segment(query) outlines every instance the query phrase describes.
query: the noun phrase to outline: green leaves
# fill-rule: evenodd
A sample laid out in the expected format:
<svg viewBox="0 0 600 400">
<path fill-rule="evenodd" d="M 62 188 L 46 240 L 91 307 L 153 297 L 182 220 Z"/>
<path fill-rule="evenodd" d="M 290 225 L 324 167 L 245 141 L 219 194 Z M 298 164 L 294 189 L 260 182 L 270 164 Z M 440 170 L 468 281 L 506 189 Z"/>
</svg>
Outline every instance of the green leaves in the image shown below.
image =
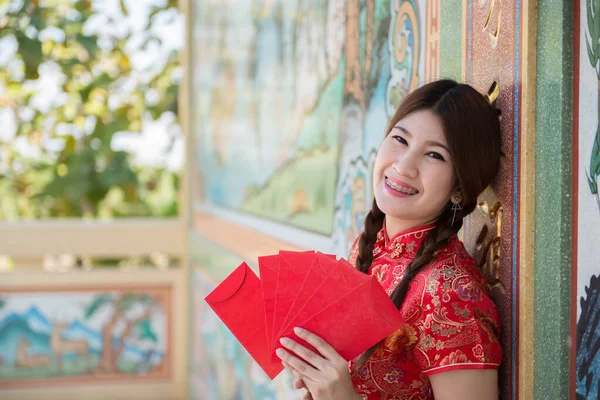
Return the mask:
<svg viewBox="0 0 600 400">
<path fill-rule="evenodd" d="M 599 74 L 598 67 L 598 63 L 600 56 L 600 16 L 598 15 L 599 7 L 599 0 L 586 0 L 588 30 L 590 38 L 586 40 L 586 46 L 590 62 L 595 69 L 597 74 Z"/>
<path fill-rule="evenodd" d="M 588 27 L 589 39 L 586 38 L 586 48 L 590 62 L 596 71 L 599 81 L 600 79 L 599 61 L 600 57 L 600 14 L 599 0 L 586 0 L 587 22 Z M 598 194 L 598 180 L 600 176 L 600 130 L 597 129 L 590 160 L 590 169 L 587 176 L 588 180 L 588 184 L 592 193 L 595 194 L 598 200 L 598 204 L 600 207 L 600 197 Z"/>
<path fill-rule="evenodd" d="M 105 305 L 113 302 L 113 295 L 109 294 L 102 294 L 94 299 L 86 308 L 84 315 L 84 318 L 87 319 L 94 315 L 99 309 Z"/>
<path fill-rule="evenodd" d="M 95 214 L 98 210 L 98 206 L 106 196 L 111 188 L 118 187 L 125 189 L 126 200 L 134 203 L 140 200 L 139 184 L 137 175 L 130 167 L 127 153 L 120 151 L 115 152 L 110 151 L 103 157 L 99 157 L 91 147 L 82 151 L 70 153 L 56 169 L 54 177 L 38 196 L 63 199 L 63 208 L 70 210 L 76 209 L 83 203 L 88 207 L 87 211 Z"/>
<path fill-rule="evenodd" d="M 120 0 L 120 7 L 121 11 L 124 16 L 128 16 L 129 15 L 125 2 L 125 0 Z"/>
<path fill-rule="evenodd" d="M 590 163 L 590 170 L 588 174 L 588 183 L 592 194 L 598 195 L 598 190 L 597 181 L 600 177 L 600 130 L 597 130 L 592 151 Z"/>
<path fill-rule="evenodd" d="M 124 313 L 131 309 L 135 304 L 137 296 L 138 295 L 132 294 L 125 294 L 120 300 L 117 304 L 116 308 L 119 313 Z"/>
<path fill-rule="evenodd" d="M 591 49 L 590 44 L 588 40 L 586 40 L 586 47 L 588 54 L 588 56 L 593 67 L 594 66 L 595 66 L 598 60 L 597 59 L 595 51 Z"/>
<path fill-rule="evenodd" d="M 30 24 L 34 27 L 39 31 L 44 30 L 47 26 L 47 22 L 44 18 L 43 13 L 44 13 L 44 9 L 40 7 L 36 7 L 34 12 L 31 14 L 30 19 Z"/>
<path fill-rule="evenodd" d="M 134 40 L 131 31 L 118 36 L 106 29 L 95 32 L 83 32 L 83 25 L 96 14 L 90 0 L 76 0 L 60 2 L 60 6 L 41 7 L 38 1 L 25 0 L 5 19 L 0 19 L 0 37 L 14 35 L 19 49 L 14 56 L 11 70 L 0 71 L 0 86 L 7 88 L 2 96 L 3 106 L 10 107 L 15 115 L 22 115 L 24 108 L 32 117 L 18 121 L 17 140 L 24 141 L 35 151 L 22 152 L 10 143 L 0 143 L 9 169 L 0 178 L 0 219 L 20 217 L 104 217 L 170 215 L 177 210 L 177 190 L 180 184 L 175 174 L 161 167 L 141 167 L 134 165 L 131 154 L 112 149 L 113 137 L 118 132 L 142 132 L 144 118 L 159 119 L 166 111 L 176 111 L 178 87 L 171 79 L 172 72 L 180 64 L 175 51 L 165 55 L 166 63 L 162 69 L 141 81 L 129 61 L 136 53 L 142 45 Z M 44 78 L 61 76 L 55 80 L 59 94 L 66 101 L 56 101 L 40 92 L 41 88 L 36 81 L 40 76 L 40 65 L 46 63 L 56 70 Z M 155 24 L 164 23 L 161 18 L 149 18 L 143 36 L 152 37 L 156 33 Z M 138 3 L 120 0 L 119 5 L 122 15 L 127 16 Z M 153 16 L 174 7 L 177 2 L 170 1 L 161 7 L 149 6 Z M 39 32 L 48 27 L 63 33 L 40 40 Z M 148 105 L 144 100 L 149 89 L 157 100 Z M 40 109 L 31 102 L 37 98 L 48 104 Z M 109 24 L 118 23 L 118 15 L 107 19 Z M 45 144 L 52 140 L 56 146 L 51 149 Z M 28 158 L 34 152 L 40 153 L 40 157 Z M 161 47 L 160 37 L 155 37 L 157 46 Z M 102 40 L 109 45 L 99 47 Z"/>
<path fill-rule="evenodd" d="M 131 308 L 137 304 L 147 305 L 152 303 L 153 301 L 152 297 L 146 294 L 132 293 L 128 293 L 122 296 L 116 305 L 117 311 L 121 313 L 125 313 L 131 309 Z"/>
<path fill-rule="evenodd" d="M 87 103 L 89 99 L 89 96 L 92 90 L 96 88 L 105 88 L 113 82 L 113 79 L 105 72 L 103 72 L 93 80 L 90 84 L 83 87 L 79 90 L 79 94 L 83 103 Z"/>
<path fill-rule="evenodd" d="M 87 52 L 89 57 L 91 58 L 95 56 L 98 48 L 97 42 L 97 38 L 95 36 L 89 37 L 91 36 L 85 36 L 81 33 L 77 33 L 76 36 L 76 40 L 79 44 L 83 46 Z"/>
<path fill-rule="evenodd" d="M 139 322 L 136 326 L 139 332 L 138 340 L 149 340 L 154 343 L 158 343 L 158 339 L 156 334 L 152 328 L 151 324 L 149 319 L 146 319 Z"/>
<path fill-rule="evenodd" d="M 42 47 L 41 42 L 36 39 L 31 39 L 22 32 L 20 31 L 15 31 L 15 36 L 19 45 L 19 49 L 18 50 L 25 65 L 25 75 L 26 79 L 37 79 L 39 76 L 38 67 L 43 62 Z"/>
</svg>

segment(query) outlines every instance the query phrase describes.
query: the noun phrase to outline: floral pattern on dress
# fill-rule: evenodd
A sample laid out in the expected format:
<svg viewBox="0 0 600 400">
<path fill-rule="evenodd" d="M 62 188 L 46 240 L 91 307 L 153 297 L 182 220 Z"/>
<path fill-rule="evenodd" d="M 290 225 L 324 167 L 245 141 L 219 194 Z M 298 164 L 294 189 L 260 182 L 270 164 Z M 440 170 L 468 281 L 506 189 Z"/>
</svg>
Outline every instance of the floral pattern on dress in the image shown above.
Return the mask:
<svg viewBox="0 0 600 400">
<path fill-rule="evenodd" d="M 499 315 L 491 299 L 488 287 L 477 265 L 457 238 L 453 237 L 446 246 L 436 252 L 434 261 L 412 279 L 401 311 L 406 323 L 385 339 L 361 369 L 354 372 L 354 360 L 349 365 L 355 390 L 365 400 L 392 400 L 415 399 L 430 400 L 434 398 L 428 375 L 459 369 L 497 369 L 502 359 L 502 349 L 499 341 L 500 329 Z M 390 295 L 401 280 L 407 267 L 414 258 L 426 235 L 435 225 L 428 225 L 401 233 L 390 239 L 383 228 L 378 234 L 373 251 L 374 259 L 368 273 L 376 277 L 386 292 Z M 353 247 L 349 260 L 354 264 L 358 253 L 358 238 Z"/>
</svg>

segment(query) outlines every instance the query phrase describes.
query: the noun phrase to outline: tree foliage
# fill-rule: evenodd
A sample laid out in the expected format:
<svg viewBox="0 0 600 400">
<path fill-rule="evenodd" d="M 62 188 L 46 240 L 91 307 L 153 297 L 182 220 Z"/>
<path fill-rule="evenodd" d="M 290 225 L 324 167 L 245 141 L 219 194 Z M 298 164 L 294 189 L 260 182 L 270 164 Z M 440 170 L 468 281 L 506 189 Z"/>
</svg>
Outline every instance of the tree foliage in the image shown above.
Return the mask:
<svg viewBox="0 0 600 400">
<path fill-rule="evenodd" d="M 91 318 L 106 305 L 112 305 L 110 316 L 102 328 L 103 343 L 113 343 L 113 337 L 117 338 L 117 346 L 103 346 L 102 352 L 98 367 L 98 371 L 102 372 L 113 373 L 119 369 L 118 361 L 125 348 L 125 342 L 131 339 L 142 341 L 149 341 L 155 344 L 158 343 L 158 337 L 152 325 L 151 318 L 158 304 L 153 296 L 143 293 L 127 293 L 120 295 L 113 293 L 105 293 L 96 297 L 85 310 L 85 319 Z M 127 315 L 136 308 L 142 308 L 142 313 L 135 316 Z M 117 334 L 115 327 L 120 323 L 124 324 L 124 328 Z"/>
<path fill-rule="evenodd" d="M 595 196 L 600 210 L 600 194 L 598 190 L 598 181 L 600 178 L 600 61 L 600 14 L 599 16 L 600 8 L 598 0 L 586 0 L 586 10 L 588 34 L 586 38 L 586 45 L 588 57 L 591 64 L 595 71 L 599 81 L 598 88 L 599 88 L 598 118 L 599 118 L 598 125 L 590 159 L 590 164 L 587 176 L 590 190 Z"/>
<path fill-rule="evenodd" d="M 166 113 L 177 113 L 177 97 L 179 68 L 177 51 L 172 51 L 157 65 L 142 71 L 132 68 L 132 54 L 163 43 L 155 28 L 167 18 L 177 15 L 176 1 L 170 0 L 154 6 L 143 29 L 144 41 L 132 30 L 113 32 L 101 32 L 89 29 L 93 22 L 115 27 L 119 23 L 112 17 L 98 12 L 97 2 L 90 0 L 0 0 L 0 47 L 16 43 L 17 50 L 0 70 L 0 111 L 17 120 L 15 136 L 7 138 L 0 126 L 0 218 L 100 217 L 177 215 L 176 193 L 179 183 L 178 175 L 161 166 L 141 167 L 135 164 L 131 154 L 123 150 L 114 150 L 114 135 L 120 132 L 142 132 L 145 122 L 158 119 Z M 120 0 L 120 14 L 126 17 L 130 3 Z M 52 80 L 58 91 L 48 91 L 48 79 Z"/>
<path fill-rule="evenodd" d="M 86 308 L 84 315 L 85 318 L 87 319 L 91 317 L 101 308 L 106 304 L 110 304 L 114 302 L 112 294 L 102 294 L 94 299 Z"/>
</svg>

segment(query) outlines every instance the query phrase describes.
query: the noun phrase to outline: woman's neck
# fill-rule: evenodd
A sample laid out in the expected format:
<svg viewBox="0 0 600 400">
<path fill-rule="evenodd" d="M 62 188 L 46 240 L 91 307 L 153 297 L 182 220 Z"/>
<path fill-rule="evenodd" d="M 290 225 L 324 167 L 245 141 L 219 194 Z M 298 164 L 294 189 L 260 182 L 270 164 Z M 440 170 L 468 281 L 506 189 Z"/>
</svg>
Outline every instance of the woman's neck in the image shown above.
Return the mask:
<svg viewBox="0 0 600 400">
<path fill-rule="evenodd" d="M 402 232 L 404 232 L 414 228 L 426 225 L 435 221 L 425 221 L 409 220 L 399 219 L 391 217 L 386 216 L 384 221 L 385 225 L 385 229 L 388 237 L 391 238 Z"/>
</svg>

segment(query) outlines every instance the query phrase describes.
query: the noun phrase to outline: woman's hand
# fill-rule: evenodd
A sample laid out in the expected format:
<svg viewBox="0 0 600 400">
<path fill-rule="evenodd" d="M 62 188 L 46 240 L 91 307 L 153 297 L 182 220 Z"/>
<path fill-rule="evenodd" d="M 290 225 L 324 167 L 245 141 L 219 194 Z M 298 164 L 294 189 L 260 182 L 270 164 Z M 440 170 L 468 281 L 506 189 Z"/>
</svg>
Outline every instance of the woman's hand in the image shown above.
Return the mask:
<svg viewBox="0 0 600 400">
<path fill-rule="evenodd" d="M 348 368 L 348 364 L 332 347 L 319 337 L 301 328 L 295 328 L 294 332 L 301 338 L 316 348 L 322 356 L 317 354 L 289 338 L 281 338 L 281 344 L 302 358 L 298 358 L 283 349 L 278 349 L 276 353 L 281 360 L 285 368 L 294 374 L 303 384 L 314 400 L 342 400 L 360 399 L 354 390 Z M 297 380 L 294 387 L 298 388 L 301 384 Z M 304 399 L 312 399 L 305 396 Z"/>
<path fill-rule="evenodd" d="M 294 387 L 299 390 L 301 390 L 301 400 L 314 400 L 310 392 L 309 391 L 301 378 L 297 378 L 295 382 L 294 383 Z"/>
</svg>

